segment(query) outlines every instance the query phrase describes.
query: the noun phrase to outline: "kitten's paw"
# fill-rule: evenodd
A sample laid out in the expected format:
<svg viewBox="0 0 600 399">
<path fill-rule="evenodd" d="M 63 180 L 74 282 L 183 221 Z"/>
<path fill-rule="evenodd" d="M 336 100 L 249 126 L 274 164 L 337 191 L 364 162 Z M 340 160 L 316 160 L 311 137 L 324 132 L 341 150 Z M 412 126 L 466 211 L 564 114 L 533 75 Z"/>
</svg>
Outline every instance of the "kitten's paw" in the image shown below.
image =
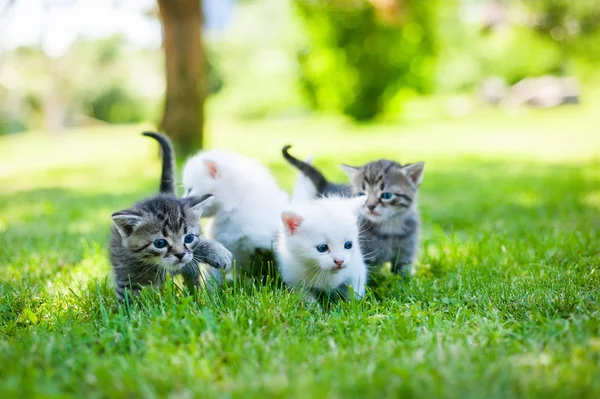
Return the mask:
<svg viewBox="0 0 600 399">
<path fill-rule="evenodd" d="M 227 271 L 231 270 L 233 262 L 233 257 L 232 253 L 220 244 L 216 244 L 213 249 L 211 256 L 207 259 L 207 263 L 211 266 L 217 269 L 221 269 Z"/>
</svg>

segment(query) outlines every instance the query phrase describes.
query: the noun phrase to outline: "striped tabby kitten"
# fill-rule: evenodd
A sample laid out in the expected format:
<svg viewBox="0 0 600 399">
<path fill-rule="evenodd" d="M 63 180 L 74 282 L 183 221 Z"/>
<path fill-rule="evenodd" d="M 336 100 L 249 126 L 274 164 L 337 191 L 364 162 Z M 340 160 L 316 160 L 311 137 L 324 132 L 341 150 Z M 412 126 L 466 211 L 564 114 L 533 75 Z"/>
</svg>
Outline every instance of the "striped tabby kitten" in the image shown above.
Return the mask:
<svg viewBox="0 0 600 399">
<path fill-rule="evenodd" d="M 360 196 L 367 196 L 367 200 L 362 209 L 361 216 L 362 223 L 360 244 L 366 263 L 370 266 L 379 266 L 386 262 L 391 262 L 393 272 L 405 276 L 411 274 L 411 266 L 414 260 L 420 234 L 420 221 L 416 203 L 418 188 L 421 182 L 424 170 L 424 162 L 419 162 L 403 166 L 393 161 L 385 160 L 378 160 L 360 167 L 342 166 L 351 179 L 353 193 Z"/>
<path fill-rule="evenodd" d="M 173 167 L 173 150 L 167 138 L 155 133 L 143 133 L 159 141 L 163 150 L 163 165 L 160 189 L 161 193 L 153 197 L 140 201 L 131 208 L 112 214 L 114 225 L 110 242 L 110 255 L 116 286 L 116 293 L 119 300 L 124 300 L 126 290 L 130 290 L 135 296 L 141 287 L 151 285 L 158 288 L 164 283 L 167 273 L 173 275 L 182 274 L 189 289 L 197 288 L 201 274 L 200 263 L 207 264 L 218 269 L 229 269 L 232 261 L 230 252 L 218 243 L 201 237 L 200 217 L 204 208 L 208 206 L 212 199 L 212 195 L 208 194 L 201 197 L 190 197 L 179 200 L 175 195 L 175 189 Z"/>
<path fill-rule="evenodd" d="M 320 171 L 311 165 L 291 156 L 287 151 L 291 147 L 286 145 L 282 150 L 285 159 L 300 170 L 316 187 L 318 197 L 332 194 L 343 195 L 367 195 L 367 200 L 361 211 L 361 228 L 360 245 L 367 266 L 376 267 L 391 261 L 393 273 L 407 275 L 411 273 L 411 265 L 414 261 L 420 233 L 420 223 L 416 200 L 418 189 L 422 179 L 424 170 L 424 163 L 420 162 L 403 166 L 396 162 L 387 160 L 378 160 L 359 167 L 341 165 L 351 180 L 351 185 L 334 184 L 327 181 Z"/>
</svg>

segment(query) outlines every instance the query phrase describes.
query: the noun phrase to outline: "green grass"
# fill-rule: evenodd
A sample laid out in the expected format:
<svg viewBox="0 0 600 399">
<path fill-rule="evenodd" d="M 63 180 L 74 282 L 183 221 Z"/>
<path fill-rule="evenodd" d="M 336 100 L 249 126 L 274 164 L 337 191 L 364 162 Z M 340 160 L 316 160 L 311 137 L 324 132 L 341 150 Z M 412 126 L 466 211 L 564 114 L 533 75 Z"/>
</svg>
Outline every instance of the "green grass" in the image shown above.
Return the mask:
<svg viewBox="0 0 600 399">
<path fill-rule="evenodd" d="M 140 127 L 114 127 L 72 131 L 59 138 L 40 133 L 0 138 L 0 394 L 2 398 L 36 396 L 128 397 L 420 397 L 425 398 L 600 397 L 600 150 L 600 115 L 584 107 L 509 116 L 492 112 L 470 119 L 356 127 L 332 119 L 256 122 L 240 125 L 215 119 L 210 127 L 210 143 L 260 157 L 270 166 L 284 187 L 291 188 L 295 174 L 280 158 L 279 149 L 288 142 L 299 157 L 312 153 L 331 178 L 343 179 L 337 162 L 360 163 L 388 156 L 403 162 L 423 160 L 427 165 L 420 198 L 424 229 L 418 275 L 406 283 L 390 275 L 366 300 L 335 305 L 329 309 L 304 305 L 299 297 L 282 289 L 229 287 L 216 295 L 185 296 L 172 286 L 160 293 L 143 295 L 142 303 L 128 312 L 115 303 L 106 248 L 111 214 L 156 191 L 160 167 L 154 142 L 139 136 Z"/>
</svg>

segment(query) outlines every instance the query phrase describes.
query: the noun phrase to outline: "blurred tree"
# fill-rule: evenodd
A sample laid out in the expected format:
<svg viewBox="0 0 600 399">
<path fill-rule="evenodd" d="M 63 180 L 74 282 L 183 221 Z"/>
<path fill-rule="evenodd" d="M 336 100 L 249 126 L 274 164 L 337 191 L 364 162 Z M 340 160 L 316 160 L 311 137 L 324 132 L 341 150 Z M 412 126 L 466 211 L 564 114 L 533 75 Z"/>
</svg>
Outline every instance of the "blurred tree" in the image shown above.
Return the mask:
<svg viewBox="0 0 600 399">
<path fill-rule="evenodd" d="M 424 94 L 432 89 L 436 54 L 434 42 L 435 34 L 435 16 L 437 1 L 405 0 L 295 0 L 296 7 L 308 33 L 309 47 L 299 55 L 300 71 L 300 82 L 311 105 L 322 109 L 338 111 L 356 120 L 370 120 L 384 111 L 387 105 L 403 90 L 408 88 Z"/>
<path fill-rule="evenodd" d="M 521 0 L 520 4 L 527 12 L 526 24 L 545 37 L 555 42 L 561 49 L 566 59 L 571 55 L 596 60 L 600 58 L 600 0 Z"/>
<path fill-rule="evenodd" d="M 202 147 L 203 143 L 204 102 L 206 96 L 205 79 L 205 58 L 201 40 L 202 8 L 202 0 L 158 0 L 160 18 L 163 28 L 163 44 L 165 53 L 166 69 L 166 84 L 165 107 L 161 127 L 172 139 L 178 153 L 184 155 L 194 152 Z"/>
</svg>

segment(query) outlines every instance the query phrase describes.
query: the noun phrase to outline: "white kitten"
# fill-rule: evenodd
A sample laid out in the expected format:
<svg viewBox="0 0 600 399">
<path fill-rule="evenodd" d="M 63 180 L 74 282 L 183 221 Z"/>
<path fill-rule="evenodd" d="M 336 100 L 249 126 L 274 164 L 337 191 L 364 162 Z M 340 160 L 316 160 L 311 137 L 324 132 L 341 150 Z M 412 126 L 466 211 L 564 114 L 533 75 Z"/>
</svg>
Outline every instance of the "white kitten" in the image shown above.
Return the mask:
<svg viewBox="0 0 600 399">
<path fill-rule="evenodd" d="M 314 290 L 325 292 L 352 287 L 356 297 L 364 297 L 367 270 L 360 251 L 359 240 L 358 215 L 365 200 L 364 198 L 347 198 L 329 197 L 292 205 L 292 209 L 281 214 L 282 225 L 277 245 L 277 258 L 283 281 L 289 286 L 312 294 Z"/>
<path fill-rule="evenodd" d="M 183 183 L 186 191 L 185 196 L 200 196 L 208 192 L 214 195 L 213 205 L 206 210 L 203 216 L 214 216 L 214 219 L 207 229 L 207 236 L 223 244 L 234 256 L 238 268 L 247 266 L 250 257 L 256 249 L 271 250 L 278 230 L 281 211 L 289 202 L 289 195 L 279 187 L 268 169 L 257 160 L 232 152 L 217 150 L 212 150 L 199 153 L 187 161 L 183 171 Z"/>
</svg>

